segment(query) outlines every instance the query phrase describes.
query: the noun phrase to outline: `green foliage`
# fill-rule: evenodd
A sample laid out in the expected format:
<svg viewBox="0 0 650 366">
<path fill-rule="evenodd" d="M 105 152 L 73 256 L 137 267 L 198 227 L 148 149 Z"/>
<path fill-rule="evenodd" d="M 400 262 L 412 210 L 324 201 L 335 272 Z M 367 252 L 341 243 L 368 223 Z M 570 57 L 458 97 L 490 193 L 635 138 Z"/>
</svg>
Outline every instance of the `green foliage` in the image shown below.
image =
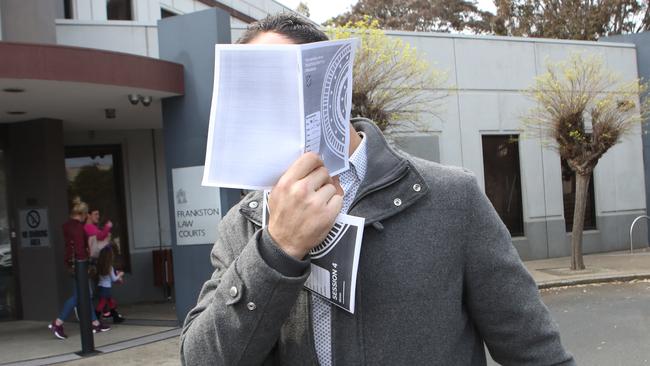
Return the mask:
<svg viewBox="0 0 650 366">
<path fill-rule="evenodd" d="M 371 119 L 383 130 L 388 130 L 396 126 L 419 129 L 422 117 L 426 115 L 436 115 L 442 104 L 442 100 L 448 95 L 449 89 L 444 87 L 447 79 L 446 73 L 433 68 L 425 61 L 421 59 L 415 48 L 397 38 L 389 37 L 380 29 L 378 21 L 365 17 L 364 19 L 335 28 L 328 28 L 330 39 L 360 38 L 361 44 L 355 56 L 353 74 L 352 117 L 362 116 Z"/>
<path fill-rule="evenodd" d="M 566 159 L 571 169 L 582 175 L 591 173 L 601 156 L 627 134 L 640 131 L 639 125 L 648 118 L 650 110 L 647 97 L 640 104 L 640 96 L 644 94 L 647 87 L 638 80 L 623 83 L 618 76 L 604 68 L 602 59 L 598 56 L 575 53 L 567 60 L 555 63 L 547 62 L 547 72 L 536 78 L 535 83 L 527 92 L 537 104 L 524 119 L 525 132 L 540 138 L 549 145 L 557 149 L 562 158 Z"/>
<path fill-rule="evenodd" d="M 463 31 L 470 30 L 475 33 L 482 33 L 491 31 L 490 19 L 494 16 L 491 13 L 479 10 L 475 1 L 471 0 L 359 0 L 349 11 L 327 21 L 325 25 L 340 26 L 365 20 L 369 18 L 376 20 L 380 28 L 387 29 L 428 32 L 435 31 L 440 32 Z"/>
<path fill-rule="evenodd" d="M 647 0 L 495 0 L 497 15 L 492 17 L 492 28 L 497 35 L 538 37 L 564 39 L 595 40 L 604 35 L 639 32 L 650 29 L 650 8 Z"/>
<path fill-rule="evenodd" d="M 605 35 L 640 32 L 650 30 L 650 8 L 648 0 L 493 0 L 496 7 L 496 14 L 479 9 L 475 0 L 359 0 L 350 10 L 327 21 L 324 25 L 339 26 L 364 20 L 366 16 L 377 20 L 382 29 L 432 32 L 462 32 L 478 34 L 588 40 L 595 40 Z"/>
<path fill-rule="evenodd" d="M 310 12 L 309 8 L 307 4 L 301 1 L 296 8 L 295 11 L 300 14 L 308 18 L 310 17 Z"/>
</svg>

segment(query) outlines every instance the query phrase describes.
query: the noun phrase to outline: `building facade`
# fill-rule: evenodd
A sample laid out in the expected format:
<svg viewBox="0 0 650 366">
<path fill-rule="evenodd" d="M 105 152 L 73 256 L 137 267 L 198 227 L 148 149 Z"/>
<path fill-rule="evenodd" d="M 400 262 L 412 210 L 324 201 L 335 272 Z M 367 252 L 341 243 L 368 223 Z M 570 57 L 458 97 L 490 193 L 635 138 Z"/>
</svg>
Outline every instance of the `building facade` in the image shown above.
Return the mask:
<svg viewBox="0 0 650 366">
<path fill-rule="evenodd" d="M 248 22 L 289 9 L 271 0 L 222 1 L 202 0 L 73 0 L 49 1 L 0 0 L 0 318 L 51 319 L 71 289 L 63 264 L 63 245 L 60 228 L 67 215 L 70 198 L 77 194 L 117 224 L 112 234 L 119 240 L 123 267 L 128 270 L 127 285 L 115 289 L 115 296 L 124 303 L 166 299 L 168 292 L 155 285 L 153 251 L 172 247 L 177 300 L 183 298 L 182 310 L 195 300 L 198 286 L 210 275 L 208 256 L 211 245 L 178 246 L 171 169 L 200 165 L 201 144 L 179 145 L 183 127 L 196 130 L 189 138 L 201 138 L 200 128 L 207 130 L 209 103 L 205 83 L 213 78 L 206 69 L 207 61 L 196 62 L 201 48 L 209 55 L 211 43 L 238 39 Z M 609 67 L 629 79 L 638 77 L 635 45 L 424 33 L 393 32 L 389 34 L 415 46 L 436 67 L 446 72 L 457 91 L 449 95 L 438 118 L 427 120 L 423 131 L 395 133 L 393 140 L 410 153 L 430 160 L 471 169 L 513 235 L 513 241 L 523 260 L 564 256 L 570 254 L 568 226 L 572 212 L 572 181 L 557 154 L 534 139 L 522 138 L 520 118 L 533 103 L 522 93 L 543 72 L 545 59 L 560 60 L 575 50 L 601 54 Z M 632 220 L 646 211 L 643 166 L 643 149 L 640 133 L 626 139 L 603 157 L 594 174 L 585 241 L 586 253 L 629 248 L 628 229 Z M 185 24 L 185 34 L 178 14 L 196 16 L 215 7 L 220 16 L 200 18 L 201 27 Z M 47 235 L 32 242 L 21 237 L 37 215 L 45 223 L 32 230 L 37 234 L 45 224 Z M 232 192 L 221 195 L 222 214 L 234 203 Z M 645 243 L 647 233 L 645 223 L 637 229 L 636 243 Z"/>
</svg>

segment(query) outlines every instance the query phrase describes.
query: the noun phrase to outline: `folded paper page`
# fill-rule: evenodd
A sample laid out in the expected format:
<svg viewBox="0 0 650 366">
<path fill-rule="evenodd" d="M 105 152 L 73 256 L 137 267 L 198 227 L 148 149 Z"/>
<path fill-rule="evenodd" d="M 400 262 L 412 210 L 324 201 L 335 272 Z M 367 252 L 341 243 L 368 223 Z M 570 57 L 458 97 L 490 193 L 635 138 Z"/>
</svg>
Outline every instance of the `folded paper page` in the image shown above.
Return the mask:
<svg viewBox="0 0 650 366">
<path fill-rule="evenodd" d="M 332 176 L 348 169 L 349 130 L 352 84 L 352 65 L 357 40 L 349 40 L 320 42 L 302 45 L 216 45 L 213 96 L 211 106 L 203 185 L 247 189 L 264 189 L 272 187 L 291 164 L 304 152 L 313 151 L 319 153 Z"/>
</svg>

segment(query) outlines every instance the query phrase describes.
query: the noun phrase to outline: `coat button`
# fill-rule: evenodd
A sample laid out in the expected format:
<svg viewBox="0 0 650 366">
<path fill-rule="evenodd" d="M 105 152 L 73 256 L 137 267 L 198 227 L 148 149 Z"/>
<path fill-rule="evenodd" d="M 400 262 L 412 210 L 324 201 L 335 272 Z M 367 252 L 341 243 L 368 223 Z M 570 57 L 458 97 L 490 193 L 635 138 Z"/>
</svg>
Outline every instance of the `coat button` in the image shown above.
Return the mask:
<svg viewBox="0 0 650 366">
<path fill-rule="evenodd" d="M 401 206 L 402 202 L 400 198 L 395 198 L 393 202 L 395 206 Z"/>
<path fill-rule="evenodd" d="M 412 187 L 415 192 L 419 192 L 421 189 L 421 185 L 419 184 L 414 184 L 413 187 Z"/>
<path fill-rule="evenodd" d="M 251 311 L 255 310 L 256 308 L 256 304 L 254 302 L 250 302 L 247 304 L 247 308 Z"/>
<path fill-rule="evenodd" d="M 229 291 L 229 295 L 234 298 L 235 297 L 237 296 L 238 292 L 238 291 L 237 287 L 233 286 L 232 286 Z"/>
<path fill-rule="evenodd" d="M 251 201 L 248 205 L 250 208 L 255 209 L 257 208 L 259 204 L 258 203 L 257 201 Z"/>
</svg>

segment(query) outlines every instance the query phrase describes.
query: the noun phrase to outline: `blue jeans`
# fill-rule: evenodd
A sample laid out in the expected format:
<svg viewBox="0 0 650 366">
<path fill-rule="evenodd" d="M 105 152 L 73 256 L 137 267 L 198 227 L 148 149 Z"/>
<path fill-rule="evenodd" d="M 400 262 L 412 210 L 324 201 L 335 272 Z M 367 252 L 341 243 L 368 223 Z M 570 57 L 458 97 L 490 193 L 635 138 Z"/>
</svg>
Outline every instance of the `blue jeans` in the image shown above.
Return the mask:
<svg viewBox="0 0 650 366">
<path fill-rule="evenodd" d="M 72 311 L 78 304 L 77 297 L 77 293 L 76 282 L 73 278 L 72 285 L 73 283 L 73 293 L 72 297 L 68 298 L 65 302 L 62 310 L 58 317 L 60 319 L 64 321 L 66 320 Z M 97 320 L 97 318 L 93 308 L 92 293 L 92 287 L 89 282 L 90 304 L 90 310 L 92 322 Z"/>
</svg>

